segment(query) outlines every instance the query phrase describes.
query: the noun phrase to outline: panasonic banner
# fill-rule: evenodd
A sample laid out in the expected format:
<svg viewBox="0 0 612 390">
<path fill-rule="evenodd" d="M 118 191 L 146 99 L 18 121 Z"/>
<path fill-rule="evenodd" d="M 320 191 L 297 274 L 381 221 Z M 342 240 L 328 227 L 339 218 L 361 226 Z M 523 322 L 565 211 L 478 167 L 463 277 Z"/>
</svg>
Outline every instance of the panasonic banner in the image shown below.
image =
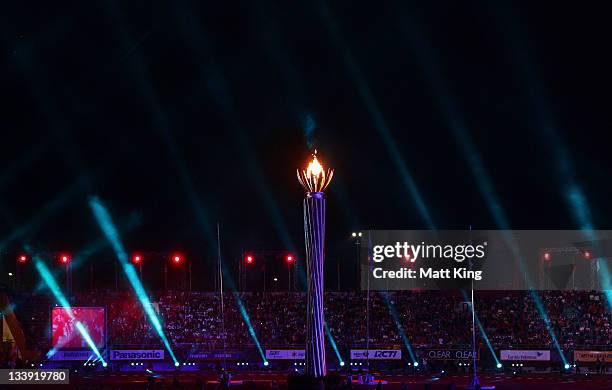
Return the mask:
<svg viewBox="0 0 612 390">
<path fill-rule="evenodd" d="M 374 360 L 398 360 L 402 357 L 401 350 L 372 350 L 368 350 L 361 349 L 357 350 L 350 350 L 350 356 L 351 360 L 367 360 L 365 359 Z"/>
<path fill-rule="evenodd" d="M 305 350 L 301 350 L 266 350 L 265 353 L 267 360 L 305 360 Z"/>
<path fill-rule="evenodd" d="M 500 356 L 501 360 L 510 361 L 550 361 L 550 350 L 500 350 Z"/>
<path fill-rule="evenodd" d="M 164 360 L 164 350 L 111 350 L 110 357 L 111 360 Z"/>
</svg>

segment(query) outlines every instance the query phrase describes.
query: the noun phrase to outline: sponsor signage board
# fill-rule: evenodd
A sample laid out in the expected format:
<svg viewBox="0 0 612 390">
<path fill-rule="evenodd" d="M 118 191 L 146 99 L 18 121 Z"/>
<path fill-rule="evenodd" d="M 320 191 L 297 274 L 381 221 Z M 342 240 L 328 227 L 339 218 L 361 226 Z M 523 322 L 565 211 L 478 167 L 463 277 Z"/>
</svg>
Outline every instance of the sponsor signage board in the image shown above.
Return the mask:
<svg viewBox="0 0 612 390">
<path fill-rule="evenodd" d="M 305 360 L 305 350 L 265 350 L 266 359 L 271 360 Z"/>
<path fill-rule="evenodd" d="M 188 354 L 188 359 L 195 360 L 216 360 L 223 359 L 236 360 L 241 359 L 241 353 L 239 352 L 227 351 L 229 352 L 217 351 L 193 351 Z"/>
<path fill-rule="evenodd" d="M 80 361 L 93 360 L 97 358 L 91 350 L 75 350 L 69 351 L 71 350 L 61 351 L 61 350 L 55 352 L 52 356 L 48 357 L 49 360 L 60 361 Z"/>
<path fill-rule="evenodd" d="M 360 349 L 356 350 L 350 350 L 350 356 L 351 360 L 364 360 L 368 359 L 373 360 L 397 360 L 402 358 L 401 350 L 397 349 L 390 349 L 386 350 L 378 349 L 371 349 L 369 350 Z"/>
<path fill-rule="evenodd" d="M 110 355 L 110 360 L 164 360 L 164 350 L 111 350 Z"/>
<path fill-rule="evenodd" d="M 500 350 L 500 359 L 508 361 L 550 361 L 550 350 Z"/>
<path fill-rule="evenodd" d="M 597 362 L 598 359 L 606 363 L 612 363 L 612 351 L 597 351 L 579 350 L 575 350 L 574 353 L 574 361 L 585 362 Z"/>
<path fill-rule="evenodd" d="M 474 356 L 474 352 L 470 349 L 427 349 L 422 352 L 422 357 L 431 360 L 473 360 Z M 476 359 L 479 359 L 479 351 L 476 351 Z"/>
</svg>

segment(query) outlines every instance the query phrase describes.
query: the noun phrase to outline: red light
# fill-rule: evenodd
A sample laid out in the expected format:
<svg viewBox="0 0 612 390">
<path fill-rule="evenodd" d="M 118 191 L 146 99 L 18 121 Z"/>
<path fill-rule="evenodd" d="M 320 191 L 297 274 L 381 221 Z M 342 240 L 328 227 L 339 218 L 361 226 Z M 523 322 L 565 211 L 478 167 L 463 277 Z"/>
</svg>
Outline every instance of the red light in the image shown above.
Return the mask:
<svg viewBox="0 0 612 390">
<path fill-rule="evenodd" d="M 246 259 L 246 263 L 248 264 L 252 264 L 254 261 L 254 257 L 250 255 L 247 255 L 245 259 Z"/>
<path fill-rule="evenodd" d="M 544 260 L 546 261 L 550 261 L 552 258 L 552 256 L 550 252 L 544 252 L 543 257 Z"/>
<path fill-rule="evenodd" d="M 67 264 L 70 262 L 70 256 L 66 254 L 62 254 L 61 256 L 60 254 L 60 259 L 62 263 Z"/>
<path fill-rule="evenodd" d="M 27 256 L 25 255 L 21 255 L 18 257 L 18 261 L 21 263 L 25 263 L 27 260 Z"/>
<path fill-rule="evenodd" d="M 182 260 L 182 256 L 179 254 L 176 254 L 172 255 L 172 260 L 175 264 L 179 264 Z"/>
<path fill-rule="evenodd" d="M 137 264 L 139 264 L 142 260 L 142 259 L 141 255 L 134 255 L 133 258 L 133 262 Z"/>
<path fill-rule="evenodd" d="M 590 250 L 586 250 L 585 252 L 584 250 L 584 257 L 586 260 L 590 260 L 592 258 L 592 254 Z"/>
<path fill-rule="evenodd" d="M 294 260 L 293 256 L 291 255 L 287 255 L 286 258 L 287 263 L 292 263 Z"/>
</svg>

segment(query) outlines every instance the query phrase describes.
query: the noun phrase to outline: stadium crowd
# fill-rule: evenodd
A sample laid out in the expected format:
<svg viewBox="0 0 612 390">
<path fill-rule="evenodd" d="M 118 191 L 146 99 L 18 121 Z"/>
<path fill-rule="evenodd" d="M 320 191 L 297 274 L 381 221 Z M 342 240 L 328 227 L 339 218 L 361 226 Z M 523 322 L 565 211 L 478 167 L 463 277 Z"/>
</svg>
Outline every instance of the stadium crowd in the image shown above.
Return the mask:
<svg viewBox="0 0 612 390">
<path fill-rule="evenodd" d="M 327 292 L 325 296 L 325 317 L 330 332 L 340 348 L 365 347 L 368 336 L 370 346 L 392 346 L 402 344 L 402 333 L 414 347 L 460 346 L 471 344 L 471 313 L 468 298 L 457 291 L 422 291 L 409 292 Z M 154 309 L 159 313 L 164 330 L 170 341 L 176 345 L 198 344 L 199 349 L 254 345 L 249 330 L 249 324 L 265 348 L 284 348 L 305 343 L 305 293 L 225 293 L 222 301 L 218 293 L 194 292 L 168 292 L 150 297 Z M 539 291 L 537 295 L 521 291 L 484 291 L 476 293 L 476 313 L 493 346 L 501 348 L 534 347 L 552 347 L 551 328 L 563 348 L 570 349 L 577 347 L 599 347 L 612 345 L 611 313 L 606 307 L 605 297 L 600 292 L 578 291 Z M 146 317 L 139 302 L 131 293 L 101 292 L 80 294 L 72 298 L 72 306 L 102 306 L 107 308 L 107 324 L 108 344 L 114 346 L 151 346 L 160 344 L 159 339 Z M 33 330 L 36 334 L 29 333 L 30 338 L 40 348 L 49 347 L 48 326 L 40 319 L 48 316 L 51 300 L 39 296 L 23 299 L 33 305 L 31 313 L 38 313 L 36 326 L 30 325 L 28 317 L 23 318 L 24 328 Z M 544 321 L 537 305 L 546 310 L 549 321 Z"/>
</svg>

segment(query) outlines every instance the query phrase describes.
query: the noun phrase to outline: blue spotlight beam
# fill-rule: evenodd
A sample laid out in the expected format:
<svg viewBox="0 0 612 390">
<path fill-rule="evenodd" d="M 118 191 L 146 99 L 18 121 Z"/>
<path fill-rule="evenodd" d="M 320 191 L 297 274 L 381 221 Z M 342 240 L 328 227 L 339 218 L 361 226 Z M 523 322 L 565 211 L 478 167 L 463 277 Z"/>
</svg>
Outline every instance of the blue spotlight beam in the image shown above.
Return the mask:
<svg viewBox="0 0 612 390">
<path fill-rule="evenodd" d="M 11 234 L 0 241 L 0 251 L 4 250 L 10 243 L 24 238 L 33 233 L 43 225 L 45 221 L 59 211 L 65 206 L 78 194 L 82 187 L 82 181 L 78 181 L 60 193 L 48 203 L 48 204 L 41 208 L 39 212 L 24 224 L 12 230 Z"/>
<path fill-rule="evenodd" d="M 71 319 L 75 319 L 71 306 L 55 280 L 47 266 L 37 257 L 34 258 L 36 268 L 41 277 L 55 298 L 70 317 Z M 79 321 L 76 322 L 76 327 L 80 334 L 97 357 L 105 365 L 107 365 L 96 345 L 83 324 Z M 51 355 L 57 350 L 53 349 L 50 351 Z"/>
<path fill-rule="evenodd" d="M 233 294 L 240 313 L 244 321 L 247 326 L 249 333 L 251 337 L 255 343 L 259 353 L 264 363 L 267 364 L 267 360 L 265 354 L 257 336 L 254 328 L 251 321 L 246 309 L 239 295 L 236 291 L 233 291 Z"/>
<path fill-rule="evenodd" d="M 273 222 L 276 232 L 283 243 L 290 251 L 296 252 L 297 247 L 290 236 L 286 221 L 280 208 L 279 203 L 267 183 L 266 176 L 261 168 L 259 160 L 252 147 L 252 143 L 240 120 L 240 115 L 235 106 L 234 99 L 224 74 L 223 69 L 214 59 L 215 53 L 205 33 L 201 28 L 202 23 L 196 18 L 196 13 L 190 10 L 181 10 L 177 16 L 180 20 L 180 31 L 185 37 L 197 59 L 202 65 L 200 69 L 202 79 L 206 81 L 208 92 L 222 115 L 225 122 L 234 135 L 233 139 L 239 149 L 241 158 L 245 161 L 244 165 L 249 177 L 255 186 Z"/>
<path fill-rule="evenodd" d="M 191 176 L 179 146 L 173 136 L 168 117 L 164 111 L 161 103 L 148 75 L 148 70 L 143 57 L 137 48 L 150 34 L 138 41 L 132 37 L 128 24 L 123 14 L 116 4 L 110 2 L 105 4 L 105 10 L 115 23 L 118 39 L 130 60 L 126 61 L 132 76 L 140 88 L 144 101 L 157 130 L 165 143 L 176 165 L 178 175 L 184 190 L 183 192 L 194 211 L 197 223 L 210 247 L 213 249 L 216 241 L 210 212 L 200 200 Z"/>
<path fill-rule="evenodd" d="M 241 316 L 248 329 L 249 334 L 256 346 L 264 364 L 265 365 L 269 364 L 266 358 L 260 342 L 258 338 L 254 327 L 250 319 L 250 317 L 242 300 L 239 294 L 236 289 L 235 283 L 231 277 L 231 274 L 227 268 L 226 264 L 222 261 L 221 263 L 222 265 L 224 280 L 225 283 L 227 283 L 229 289 L 232 293 Z"/>
<path fill-rule="evenodd" d="M 499 367 L 500 363 L 498 359 L 494 349 L 486 332 L 481 322 L 476 313 L 476 308 L 471 305 L 471 301 L 466 294 L 465 290 L 461 289 L 461 293 L 465 301 L 469 303 L 482 337 L 484 339 L 485 343 L 491 354 L 496 363 L 496 366 Z"/>
<path fill-rule="evenodd" d="M 500 30 L 512 54 L 510 58 L 514 63 L 520 76 L 525 80 L 525 85 L 529 86 L 525 91 L 526 95 L 534 116 L 536 129 L 543 143 L 549 150 L 552 155 L 557 173 L 556 178 L 561 189 L 563 198 L 575 223 L 581 229 L 589 233 L 595 228 L 589 203 L 577 176 L 567 144 L 561 135 L 543 83 L 539 76 L 535 62 L 532 58 L 525 30 L 521 28 L 520 21 L 510 2 L 499 2 L 493 8 L 500 23 L 496 23 Z M 605 262 L 599 262 L 602 272 L 598 272 L 599 279 L 610 310 L 612 311 L 612 287 L 610 279 L 610 271 Z"/>
<path fill-rule="evenodd" d="M 130 262 L 127 253 L 124 248 L 120 238 L 119 233 L 114 224 L 110 215 L 105 207 L 97 197 L 90 197 L 89 204 L 91 209 L 102 231 L 111 245 L 121 266 L 144 310 L 149 320 L 176 365 L 178 361 L 165 334 L 161 323 L 143 287 L 139 277 L 133 266 Z"/>
<path fill-rule="evenodd" d="M 324 322 L 324 326 L 325 332 L 328 338 L 328 340 L 337 357 L 338 361 L 341 363 L 345 362 L 344 361 L 341 356 L 339 350 L 335 341 L 332 335 L 328 325 L 327 322 Z"/>
<path fill-rule="evenodd" d="M 322 1 L 318 1 L 319 9 L 320 13 L 325 24 L 329 31 L 333 41 L 339 49 L 351 77 L 360 96 L 364 102 L 366 109 L 372 120 L 376 129 L 400 174 L 402 180 L 413 200 L 420 214 L 428 229 L 434 229 L 434 225 L 432 216 L 402 155 L 394 139 L 391 131 L 369 88 L 369 87 L 348 46 L 344 40 L 339 29 L 327 4 Z"/>
<path fill-rule="evenodd" d="M 70 264 L 71 268 L 75 269 L 82 265 L 88 258 L 105 249 L 109 245 L 106 239 L 101 238 L 92 242 L 84 248 L 78 251 L 72 256 Z M 124 229 L 121 229 L 122 232 L 126 231 L 130 231 L 142 223 L 141 214 L 135 213 L 130 215 L 130 216 L 126 222 Z M 45 288 L 45 283 L 41 280 L 34 290 L 34 294 Z M 56 277 L 64 271 L 60 269 L 52 271 L 52 275 Z M 28 245 L 24 246 L 26 252 L 31 252 L 32 249 Z"/>
<path fill-rule="evenodd" d="M 509 223 L 493 184 L 469 132 L 467 125 L 458 104 L 451 93 L 437 55 L 431 44 L 425 38 L 417 19 L 412 16 L 413 12 L 403 12 L 402 17 L 409 19 L 407 24 L 405 19 L 398 20 L 398 26 L 407 40 L 415 54 L 421 69 L 425 76 L 432 90 L 434 98 L 446 120 L 450 129 L 470 167 L 471 172 L 486 203 L 498 227 L 504 230 L 509 229 Z M 553 330 L 547 313 L 537 292 L 533 290 L 531 282 L 528 278 L 525 282 L 530 289 L 530 293 L 555 345 L 563 360 L 566 360 Z M 506 240 L 510 245 L 513 251 L 514 257 L 520 267 L 524 270 L 524 259 L 510 235 L 505 235 Z"/>
<path fill-rule="evenodd" d="M 380 293 L 392 317 L 397 330 L 401 338 L 403 343 L 407 350 L 410 356 L 412 362 L 417 362 L 413 349 L 403 329 L 399 316 L 395 307 L 390 301 L 388 296 L 388 292 L 380 292 Z"/>
</svg>

